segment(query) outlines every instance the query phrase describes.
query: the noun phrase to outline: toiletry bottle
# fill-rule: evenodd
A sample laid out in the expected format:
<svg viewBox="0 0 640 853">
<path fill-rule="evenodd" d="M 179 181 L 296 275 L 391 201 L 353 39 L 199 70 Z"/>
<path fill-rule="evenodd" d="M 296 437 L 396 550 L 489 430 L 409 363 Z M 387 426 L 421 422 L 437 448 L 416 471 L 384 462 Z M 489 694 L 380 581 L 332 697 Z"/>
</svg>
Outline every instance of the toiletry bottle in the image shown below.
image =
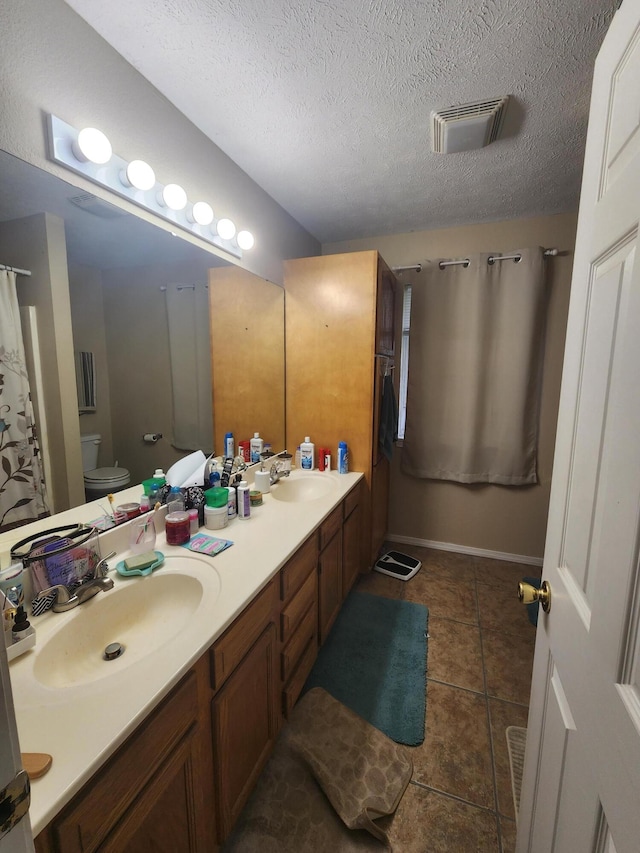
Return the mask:
<svg viewBox="0 0 640 853">
<path fill-rule="evenodd" d="M 153 475 L 153 479 L 162 480 L 158 485 L 160 487 L 166 484 L 166 476 L 162 468 L 157 468 Z"/>
<path fill-rule="evenodd" d="M 253 437 L 250 441 L 250 459 L 251 463 L 256 463 L 260 461 L 260 455 L 263 451 L 263 439 L 260 437 L 259 432 L 255 432 Z"/>
<path fill-rule="evenodd" d="M 349 469 L 348 464 L 348 453 L 347 442 L 341 441 L 338 446 L 337 467 L 338 473 L 343 474 L 347 474 Z"/>
<path fill-rule="evenodd" d="M 228 519 L 230 520 L 236 517 L 237 513 L 237 496 L 236 489 L 233 485 L 229 485 L 228 492 L 228 498 L 227 509 Z"/>
<path fill-rule="evenodd" d="M 235 456 L 235 452 L 234 437 L 232 432 L 226 432 L 224 440 L 224 458 L 232 458 Z"/>
<path fill-rule="evenodd" d="M 237 515 L 239 519 L 248 519 L 250 516 L 250 489 L 247 481 L 242 480 L 239 484 L 236 490 L 237 494 Z"/>
<path fill-rule="evenodd" d="M 167 500 L 167 513 L 178 512 L 184 512 L 185 508 L 185 503 L 183 494 L 178 486 L 173 486 L 170 491 Z"/>
<path fill-rule="evenodd" d="M 301 452 L 300 445 L 298 445 L 295 452 L 294 463 L 295 468 L 299 469 L 300 468 L 301 460 Z"/>
<path fill-rule="evenodd" d="M 314 444 L 310 440 L 309 436 L 306 436 L 304 441 L 300 446 L 300 465 L 303 470 L 313 470 L 314 466 L 314 453 L 315 449 Z"/>
<path fill-rule="evenodd" d="M 25 638 L 27 636 L 30 625 L 23 607 L 20 605 L 17 609 L 14 622 L 12 629 L 12 642 L 14 643 Z"/>
</svg>

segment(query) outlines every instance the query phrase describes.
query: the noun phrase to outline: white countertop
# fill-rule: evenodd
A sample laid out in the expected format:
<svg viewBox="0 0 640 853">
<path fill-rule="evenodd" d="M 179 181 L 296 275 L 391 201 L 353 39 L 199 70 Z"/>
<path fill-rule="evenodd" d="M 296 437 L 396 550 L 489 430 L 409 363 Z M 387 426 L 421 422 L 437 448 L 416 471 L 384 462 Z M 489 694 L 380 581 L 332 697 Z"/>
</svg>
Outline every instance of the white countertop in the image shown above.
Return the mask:
<svg viewBox="0 0 640 853">
<path fill-rule="evenodd" d="M 128 523 L 100 535 L 101 554 L 117 549 L 119 555 L 109 562 L 115 590 L 103 592 L 68 613 L 49 613 L 31 620 L 38 636 L 35 648 L 11 662 L 10 669 L 21 751 L 52 754 L 54 764 L 45 776 L 32 782 L 30 817 L 34 838 L 141 722 L 273 576 L 361 478 L 362 474 L 314 473 L 310 476 L 326 478 L 333 486 L 326 496 L 301 502 L 283 502 L 266 493 L 261 507 L 252 507 L 250 520 L 235 519 L 222 530 L 201 532 L 233 541 L 234 545 L 215 557 L 202 556 L 182 547 L 166 546 L 164 532 L 158 534 L 155 547 L 166 555 L 165 565 L 148 577 L 122 578 L 114 569 L 117 561 L 127 554 Z M 100 679 L 65 687 L 48 687 L 36 678 L 38 655 L 46 645 L 74 616 L 96 612 L 107 595 L 126 594 L 126 585 L 146 584 L 151 597 L 156 577 L 189 574 L 201 583 L 202 597 L 184 626 L 171 640 L 139 660 L 123 658 L 103 664 L 113 670 Z M 77 509 L 39 522 L 42 529 L 80 519 Z M 139 499 L 140 486 L 117 494 L 117 502 Z M 87 505 L 81 511 L 94 519 L 96 506 Z M 303 472 L 293 472 L 291 480 L 310 475 Z"/>
</svg>

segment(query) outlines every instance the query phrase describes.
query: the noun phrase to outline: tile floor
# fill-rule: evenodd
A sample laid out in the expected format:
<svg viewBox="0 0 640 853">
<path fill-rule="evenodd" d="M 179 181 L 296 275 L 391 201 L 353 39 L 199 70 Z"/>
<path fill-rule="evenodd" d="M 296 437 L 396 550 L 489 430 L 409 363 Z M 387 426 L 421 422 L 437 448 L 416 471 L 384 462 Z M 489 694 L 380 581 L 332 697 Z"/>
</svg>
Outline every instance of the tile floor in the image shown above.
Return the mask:
<svg viewBox="0 0 640 853">
<path fill-rule="evenodd" d="M 415 556 L 424 562 L 420 572 L 408 583 L 374 572 L 358 580 L 357 590 L 424 603 L 429 609 L 429 630 L 426 735 L 422 746 L 410 748 L 414 764 L 413 778 L 393 819 L 386 818 L 395 853 L 513 853 L 516 833 L 505 730 L 509 725 L 526 726 L 535 636 L 524 607 L 517 600 L 517 584 L 525 575 L 539 576 L 539 569 L 502 561 L 391 543 L 390 547 Z"/>
</svg>

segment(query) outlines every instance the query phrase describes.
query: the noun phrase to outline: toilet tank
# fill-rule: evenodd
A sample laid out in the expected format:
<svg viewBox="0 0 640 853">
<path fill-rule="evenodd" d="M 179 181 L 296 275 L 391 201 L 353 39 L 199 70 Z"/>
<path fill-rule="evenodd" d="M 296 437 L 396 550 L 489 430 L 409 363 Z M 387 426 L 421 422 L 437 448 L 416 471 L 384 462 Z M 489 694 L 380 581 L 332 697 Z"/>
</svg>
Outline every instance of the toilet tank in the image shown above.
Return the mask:
<svg viewBox="0 0 640 853">
<path fill-rule="evenodd" d="M 84 472 L 96 469 L 98 466 L 98 458 L 99 446 L 101 442 L 101 434 L 92 434 L 90 435 L 81 435 L 82 460 Z"/>
</svg>

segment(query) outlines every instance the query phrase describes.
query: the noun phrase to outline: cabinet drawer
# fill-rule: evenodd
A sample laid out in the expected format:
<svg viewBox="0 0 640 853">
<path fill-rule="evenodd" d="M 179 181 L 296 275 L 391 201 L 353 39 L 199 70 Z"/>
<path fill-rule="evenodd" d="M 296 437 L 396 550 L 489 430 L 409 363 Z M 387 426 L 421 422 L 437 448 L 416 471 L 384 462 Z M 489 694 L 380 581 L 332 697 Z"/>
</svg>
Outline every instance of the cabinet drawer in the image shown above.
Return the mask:
<svg viewBox="0 0 640 853">
<path fill-rule="evenodd" d="M 283 609 L 281 616 L 281 639 L 283 643 L 287 643 L 300 623 L 307 610 L 313 605 L 315 610 L 315 606 L 317 599 L 317 574 L 314 572 L 308 576 L 302 587 L 290 602 Z"/>
<path fill-rule="evenodd" d="M 211 677 L 213 689 L 218 689 L 241 660 L 271 620 L 278 605 L 277 592 L 277 585 L 275 581 L 271 581 L 268 585 L 247 607 L 236 619 L 223 635 L 214 645 L 211 652 Z"/>
<path fill-rule="evenodd" d="M 322 551 L 328 544 L 341 527 L 343 514 L 342 505 L 336 507 L 328 517 L 322 524 L 320 528 L 320 550 Z"/>
<path fill-rule="evenodd" d="M 198 693 L 196 672 L 192 670 L 162 705 L 152 713 L 139 731 L 134 734 L 104 768 L 85 787 L 86 794 L 77 797 L 69 811 L 55 823 L 54 832 L 57 848 L 68 853 L 97 849 L 112 828 L 112 824 L 131 804 L 153 778 L 160 765 L 197 719 L 198 707 Z"/>
<path fill-rule="evenodd" d="M 294 592 L 299 588 L 310 573 L 316 570 L 318 549 L 317 544 L 317 537 L 315 533 L 302 545 L 296 553 L 286 564 L 281 571 L 281 601 L 288 601 Z"/>
<path fill-rule="evenodd" d="M 345 520 L 349 516 L 359 503 L 360 491 L 360 483 L 345 497 L 343 504 L 344 510 L 343 517 Z"/>
<path fill-rule="evenodd" d="M 298 627 L 295 629 L 291 638 L 281 653 L 281 662 L 282 680 L 286 682 L 298 663 L 308 643 L 316 638 L 317 632 L 317 608 L 313 604 L 304 615 Z"/>
<path fill-rule="evenodd" d="M 317 654 L 317 649 L 315 641 L 311 640 L 304 652 L 299 664 L 287 686 L 283 692 L 283 710 L 286 717 L 288 717 L 296 702 L 302 690 L 315 661 Z"/>
</svg>

